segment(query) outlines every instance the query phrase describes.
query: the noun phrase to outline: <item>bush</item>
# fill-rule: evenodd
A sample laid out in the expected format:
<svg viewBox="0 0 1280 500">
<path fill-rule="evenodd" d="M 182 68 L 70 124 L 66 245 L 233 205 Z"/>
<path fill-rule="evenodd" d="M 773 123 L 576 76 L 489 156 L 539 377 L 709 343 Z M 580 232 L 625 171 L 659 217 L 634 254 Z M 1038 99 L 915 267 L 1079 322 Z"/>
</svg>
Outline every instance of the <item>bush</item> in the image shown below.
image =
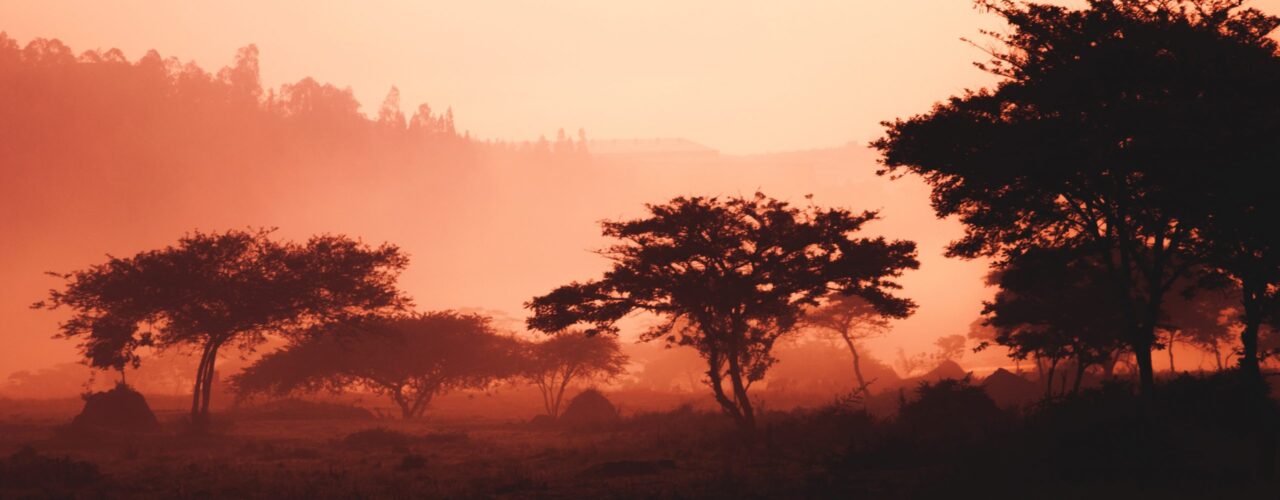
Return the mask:
<svg viewBox="0 0 1280 500">
<path fill-rule="evenodd" d="M 405 447 L 415 440 L 413 436 L 406 433 L 392 430 L 382 427 L 376 427 L 347 435 L 342 441 L 343 445 L 354 448 L 388 448 Z"/>
<path fill-rule="evenodd" d="M 0 462 L 0 485 L 7 489 L 36 488 L 45 489 L 45 494 L 50 493 L 46 488 L 72 487 L 80 487 L 97 482 L 101 477 L 96 465 L 89 462 L 74 460 L 68 457 L 46 457 L 39 454 L 29 446 L 25 446 L 6 460 Z"/>
<path fill-rule="evenodd" d="M 1053 402 L 1039 404 L 1028 413 L 1020 449 L 1010 451 L 1014 456 L 1035 457 L 1030 460 L 1043 465 L 1043 474 L 1064 478 L 1086 475 L 1103 480 L 1128 480 L 1133 478 L 1174 479 L 1191 476 L 1224 478 L 1273 474 L 1276 466 L 1276 439 L 1280 416 L 1274 401 L 1268 398 L 1264 382 L 1232 370 L 1203 376 L 1183 375 L 1159 386 L 1151 400 L 1144 402 L 1126 382 L 1111 382 Z"/>
<path fill-rule="evenodd" d="M 397 469 L 404 471 L 415 470 L 425 468 L 427 460 L 424 456 L 415 453 L 411 453 L 405 455 L 402 459 Z"/>
<path fill-rule="evenodd" d="M 866 448 L 879 431 L 879 422 L 859 404 L 857 399 L 845 395 L 829 405 L 814 409 L 797 409 L 787 412 L 766 413 L 764 420 L 763 435 L 767 453 L 774 456 L 788 455 L 807 461 L 824 460 L 837 453 Z"/>
<path fill-rule="evenodd" d="M 945 379 L 935 382 L 922 382 L 916 390 L 918 396 L 915 400 L 902 403 L 896 422 L 899 432 L 918 442 L 932 444 L 961 445 L 979 442 L 991 436 L 995 430 L 1002 428 L 1010 420 L 1010 416 L 1000 409 L 981 387 L 972 386 L 967 377 L 962 379 Z"/>
</svg>

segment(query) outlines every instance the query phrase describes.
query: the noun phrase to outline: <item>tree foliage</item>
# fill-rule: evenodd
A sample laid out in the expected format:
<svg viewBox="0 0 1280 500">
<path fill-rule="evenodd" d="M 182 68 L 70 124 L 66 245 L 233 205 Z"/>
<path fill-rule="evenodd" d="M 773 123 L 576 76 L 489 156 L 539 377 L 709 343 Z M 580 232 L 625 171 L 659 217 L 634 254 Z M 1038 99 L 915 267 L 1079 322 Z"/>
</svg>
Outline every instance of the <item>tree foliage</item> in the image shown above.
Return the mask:
<svg viewBox="0 0 1280 500">
<path fill-rule="evenodd" d="M 1124 314 L 1110 295 L 1105 271 L 1099 262 L 1058 249 L 1035 249 L 1006 262 L 991 273 L 988 282 L 1000 288 L 994 299 L 984 304 L 985 325 L 995 328 L 995 343 L 1008 348 L 1011 357 L 1018 359 L 1034 359 L 1041 370 L 1047 396 L 1051 396 L 1056 370 L 1062 361 L 1070 361 L 1075 367 L 1074 389 L 1078 390 L 1084 374 L 1090 367 L 1097 366 L 1110 373 L 1120 353 L 1124 351 Z"/>
<path fill-rule="evenodd" d="M 930 113 L 889 123 L 886 136 L 872 144 L 882 152 L 886 173 L 917 173 L 933 186 L 932 203 L 939 216 L 957 216 L 966 228 L 965 236 L 950 245 L 949 255 L 967 257 L 986 255 L 1007 259 L 1035 248 L 1068 248 L 1091 253 L 1107 271 L 1108 296 L 1121 307 L 1126 340 L 1137 357 L 1144 392 L 1152 389 L 1151 349 L 1165 296 L 1193 264 L 1201 232 L 1211 220 L 1205 204 L 1186 201 L 1206 198 L 1204 188 L 1232 178 L 1230 171 L 1254 171 L 1277 158 L 1273 146 L 1277 80 L 1275 42 L 1266 36 L 1277 26 L 1277 19 L 1240 6 L 1240 1 L 1202 0 L 1091 0 L 1085 9 L 1004 1 L 978 1 L 1010 24 L 1009 34 L 992 34 L 999 46 L 984 68 L 1003 78 L 995 88 L 966 92 L 938 105 Z"/>
<path fill-rule="evenodd" d="M 61 324 L 61 337 L 78 340 L 80 350 L 92 367 L 119 369 L 138 362 L 137 349 L 145 345 L 163 349 L 191 347 L 200 353 L 192 405 L 193 422 L 206 421 L 217 355 L 224 345 L 250 351 L 273 334 L 295 339 L 314 331 L 318 326 L 400 309 L 409 301 L 396 287 L 396 279 L 408 260 L 394 245 L 373 247 L 344 236 L 330 235 L 315 236 L 303 244 L 272 240 L 270 230 L 234 230 L 221 233 L 193 232 L 181 238 L 177 244 L 123 258 L 110 257 L 107 262 L 59 276 L 66 282 L 62 288 L 50 291 L 47 299 L 34 307 L 71 309 L 72 316 Z"/>
<path fill-rule="evenodd" d="M 386 318 L 374 318 L 327 326 L 321 334 L 311 336 L 284 349 L 268 354 L 233 378 L 236 389 L 242 397 L 260 393 L 281 396 L 297 392 L 368 390 L 391 399 L 406 419 L 422 416 L 435 396 L 452 390 L 486 388 L 493 382 L 519 373 L 519 346 L 515 339 L 498 334 L 487 317 L 450 311 L 441 311 Z"/>
<path fill-rule="evenodd" d="M 843 209 L 797 208 L 759 193 L 752 197 L 680 197 L 660 205 L 647 205 L 649 215 L 635 220 L 603 222 L 603 235 L 622 241 L 600 252 L 613 263 L 601 279 L 564 285 L 525 304 L 533 313 L 527 324 L 535 329 L 552 333 L 577 324 L 589 324 L 588 333 L 616 332 L 615 322 L 637 310 L 659 316 L 663 322 L 642 334 L 642 340 L 665 339 L 668 344 L 695 347 L 707 363 L 708 383 L 723 410 L 745 428 L 754 428 L 754 411 L 747 392 L 751 383 L 760 380 L 775 360 L 771 353 L 775 342 L 795 327 L 804 310 L 833 291 L 862 297 L 884 314 L 906 314 L 914 303 L 891 293 L 901 287 L 893 280 L 905 270 L 918 267 L 914 243 L 853 236 L 878 215 L 874 211 L 855 214 Z"/>
</svg>

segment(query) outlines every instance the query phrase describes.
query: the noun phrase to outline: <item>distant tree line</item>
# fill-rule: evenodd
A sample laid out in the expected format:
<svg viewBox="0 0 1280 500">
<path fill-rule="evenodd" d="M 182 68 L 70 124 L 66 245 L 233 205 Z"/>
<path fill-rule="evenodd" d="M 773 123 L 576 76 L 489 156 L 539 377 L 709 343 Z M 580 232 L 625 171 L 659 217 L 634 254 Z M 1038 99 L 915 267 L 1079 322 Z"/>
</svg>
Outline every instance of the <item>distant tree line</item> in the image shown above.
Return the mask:
<svg viewBox="0 0 1280 500">
<path fill-rule="evenodd" d="M 179 173 L 190 178 L 200 172 L 240 176 L 247 182 L 274 184 L 293 181 L 298 175 L 323 175 L 348 165 L 360 164 L 367 174 L 405 162 L 435 169 L 452 164 L 466 166 L 491 157 L 541 163 L 581 163 L 587 155 L 585 130 L 572 135 L 560 130 L 552 140 L 508 142 L 476 139 L 457 125 L 452 108 L 439 109 L 422 103 L 407 114 L 401 110 L 399 89 L 392 87 L 372 118 L 365 115 L 350 89 L 306 78 L 274 88 L 262 86 L 258 48 L 252 44 L 238 50 L 231 65 L 214 71 L 151 50 L 132 62 L 118 49 L 85 51 L 78 54 L 59 40 L 36 38 L 23 46 L 0 31 L 0 109 L 5 109 L 5 120 L 0 121 L 0 159 L 33 179 L 46 180 L 53 186 L 70 174 L 84 175 L 103 170 L 117 174 L 170 177 Z M 98 165 L 98 169 L 82 169 L 82 165 Z"/>
</svg>

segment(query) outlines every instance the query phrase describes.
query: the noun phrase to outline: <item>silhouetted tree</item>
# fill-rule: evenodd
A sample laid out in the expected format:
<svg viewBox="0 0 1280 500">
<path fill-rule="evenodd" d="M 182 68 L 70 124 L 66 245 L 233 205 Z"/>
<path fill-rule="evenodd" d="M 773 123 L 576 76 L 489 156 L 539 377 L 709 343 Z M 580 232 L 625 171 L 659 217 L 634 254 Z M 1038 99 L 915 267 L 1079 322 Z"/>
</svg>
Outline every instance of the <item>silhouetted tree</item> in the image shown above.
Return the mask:
<svg viewBox="0 0 1280 500">
<path fill-rule="evenodd" d="M 1239 328 L 1242 318 L 1240 314 L 1241 302 L 1239 290 L 1235 283 L 1231 282 L 1218 286 L 1188 288 L 1182 293 L 1172 294 L 1166 314 L 1166 318 L 1162 327 L 1166 331 L 1171 343 L 1179 340 L 1214 355 L 1217 370 L 1225 369 L 1222 349 L 1223 345 L 1233 338 L 1233 328 Z M 1170 352 L 1170 365 L 1172 372 L 1174 360 Z"/>
<path fill-rule="evenodd" d="M 855 391 L 862 394 L 867 393 L 870 382 L 865 379 L 861 367 L 861 359 L 858 346 L 864 340 L 885 333 L 889 328 L 888 323 L 890 318 L 903 318 L 909 316 L 914 310 L 914 304 L 910 304 L 903 308 L 893 310 L 888 314 L 882 313 L 869 302 L 855 295 L 846 295 L 837 293 L 829 296 L 819 306 L 808 311 L 801 319 L 802 325 L 839 338 L 845 343 L 852 357 L 852 365 L 857 385 Z"/>
<path fill-rule="evenodd" d="M 160 349 L 193 345 L 200 353 L 193 391 L 191 417 L 198 429 L 208 422 L 210 396 L 219 350 L 228 345 L 249 351 L 272 335 L 299 338 L 319 325 L 399 309 L 408 301 L 396 288 L 396 278 L 408 261 L 394 245 L 372 247 L 343 236 L 315 236 L 304 244 L 274 241 L 269 230 L 247 231 L 235 230 L 222 233 L 191 233 L 180 239 L 176 245 L 144 252 L 128 258 L 109 258 L 108 262 L 59 276 L 66 281 L 62 289 L 51 290 L 47 300 L 36 304 L 35 308 L 70 308 L 73 315 L 61 324 L 61 337 L 80 340 L 80 349 L 92 367 L 120 369 L 126 363 L 137 364 L 136 347 L 153 345 Z"/>
<path fill-rule="evenodd" d="M 941 361 L 954 361 L 962 358 L 965 352 L 965 336 L 960 334 L 953 334 L 940 337 L 935 340 L 934 344 L 937 349 L 935 357 Z"/>
<path fill-rule="evenodd" d="M 251 44 L 238 50 L 234 65 L 223 69 L 218 72 L 218 79 L 230 86 L 232 96 L 241 100 L 241 105 L 257 106 L 262 96 L 259 61 L 259 51 L 256 45 Z M 122 56 L 120 61 L 124 62 Z"/>
<path fill-rule="evenodd" d="M 1197 226 L 1206 222 L 1206 204 L 1187 202 L 1204 198 L 1208 179 L 1221 175 L 1223 167 L 1258 167 L 1257 154 L 1275 133 L 1251 130 L 1252 120 L 1235 120 L 1236 114 L 1258 115 L 1254 98 L 1276 93 L 1270 69 L 1255 72 L 1252 68 L 1274 66 L 1274 43 L 1267 38 L 1277 19 L 1240 6 L 1240 1 L 1200 0 L 1093 0 L 1082 10 L 1042 4 L 981 0 L 977 3 L 1004 18 L 1013 27 L 1010 33 L 991 35 L 1004 47 L 993 50 L 994 60 L 981 67 L 1003 78 L 994 90 L 970 91 L 936 106 L 929 114 L 889 123 L 887 135 L 873 144 L 882 152 L 886 173 L 916 172 L 933 186 L 933 206 L 940 216 L 958 216 L 967 229 L 964 237 L 949 246 L 949 256 L 1013 256 L 1037 247 L 1085 248 L 1097 253 L 1107 272 L 1111 300 L 1122 306 L 1124 337 L 1135 354 L 1144 395 L 1153 389 L 1151 350 L 1156 341 L 1155 331 L 1167 291 L 1186 273 L 1197 243 Z"/>
<path fill-rule="evenodd" d="M 1207 263 L 1236 282 L 1238 290 L 1241 350 L 1239 360 L 1240 367 L 1253 376 L 1261 377 L 1259 341 L 1260 330 L 1280 307 L 1280 232 L 1275 229 L 1280 216 L 1280 204 L 1273 181 L 1274 165 L 1280 165 L 1280 152 L 1274 147 L 1273 138 L 1280 134 L 1280 97 L 1275 89 L 1280 87 L 1280 69 L 1274 69 L 1266 100 L 1261 96 L 1253 103 L 1256 113 L 1239 116 L 1239 120 L 1253 124 L 1265 151 L 1233 152 L 1237 154 L 1254 154 L 1238 161 L 1249 162 L 1248 166 L 1224 169 L 1215 187 L 1205 188 L 1214 194 L 1211 220 L 1202 228 L 1204 257 Z M 1279 61 L 1271 66 L 1280 66 Z"/>
<path fill-rule="evenodd" d="M 964 354 L 966 340 L 964 335 L 956 334 L 938 337 L 934 342 L 934 352 L 919 352 L 909 355 L 904 348 L 898 347 L 894 363 L 895 367 L 903 377 L 912 377 L 924 372 L 937 375 L 948 376 L 942 372 L 932 372 L 941 368 L 946 368 L 948 364 L 955 364 Z"/>
<path fill-rule="evenodd" d="M 567 330 L 555 334 L 539 342 L 531 343 L 525 346 L 524 374 L 539 390 L 543 399 L 545 411 L 553 418 L 558 417 L 565 392 L 571 382 L 614 377 L 623 373 L 628 359 L 622 352 L 618 340 L 611 336 L 590 336 L 579 330 Z"/>
<path fill-rule="evenodd" d="M 1073 391 L 1077 391 L 1088 367 L 1099 366 L 1109 375 L 1116 351 L 1121 350 L 1124 333 L 1123 313 L 1110 295 L 1105 271 L 1100 263 L 1071 251 L 1034 249 L 1002 264 L 989 276 L 989 283 L 1000 287 L 995 298 L 984 305 L 985 324 L 995 329 L 995 343 L 1007 347 L 1014 359 L 1035 358 L 1047 396 L 1052 397 L 1056 371 L 1061 361 L 1070 360 L 1075 368 Z"/>
<path fill-rule="evenodd" d="M 928 353 L 922 352 L 908 355 L 904 348 L 900 347 L 896 351 L 896 356 L 893 362 L 894 367 L 897 369 L 901 377 L 911 377 L 930 368 L 930 357 Z"/>
<path fill-rule="evenodd" d="M 378 116 L 378 123 L 394 131 L 401 131 L 406 130 L 407 124 L 406 119 L 400 107 L 400 93 L 397 87 L 392 86 L 384 100 L 380 108 Z"/>
<path fill-rule="evenodd" d="M 1273 313 L 1267 324 L 1260 329 L 1259 336 L 1259 347 L 1260 363 L 1264 363 L 1268 361 L 1273 361 L 1280 357 L 1280 313 Z"/>
<path fill-rule="evenodd" d="M 377 318 L 328 326 L 323 334 L 311 336 L 286 348 L 267 355 L 234 377 L 233 382 L 242 398 L 259 392 L 281 396 L 296 392 L 332 391 L 339 392 L 362 388 L 392 399 L 405 419 L 421 417 L 435 396 L 451 390 L 488 387 L 492 382 L 519 374 L 518 344 L 515 339 L 497 334 L 486 316 L 443 311 L 391 318 Z"/>
<path fill-rule="evenodd" d="M 614 263 L 602 279 L 562 286 L 525 304 L 534 313 L 527 321 L 531 328 L 546 332 L 558 331 L 583 322 L 593 326 L 587 333 L 617 332 L 613 323 L 636 310 L 655 314 L 665 321 L 641 335 L 643 340 L 663 338 L 671 344 L 696 348 L 708 364 L 707 379 L 717 402 L 744 430 L 754 429 L 755 417 L 747 388 L 762 377 L 775 360 L 770 353 L 776 340 L 794 328 L 804 309 L 834 291 L 862 297 L 884 314 L 904 315 L 914 303 L 890 294 L 899 287 L 893 280 L 905 270 L 918 267 L 914 242 L 853 237 L 866 223 L 877 218 L 876 212 L 854 214 L 842 209 L 798 208 L 758 193 L 754 197 L 710 198 L 676 198 L 663 205 L 646 205 L 650 215 L 636 220 L 603 222 L 603 235 L 622 241 L 600 252 Z"/>
<path fill-rule="evenodd" d="M 577 152 L 581 155 L 585 155 L 589 153 L 587 136 L 584 128 L 579 128 L 577 134 L 578 139 L 577 144 Z"/>
</svg>

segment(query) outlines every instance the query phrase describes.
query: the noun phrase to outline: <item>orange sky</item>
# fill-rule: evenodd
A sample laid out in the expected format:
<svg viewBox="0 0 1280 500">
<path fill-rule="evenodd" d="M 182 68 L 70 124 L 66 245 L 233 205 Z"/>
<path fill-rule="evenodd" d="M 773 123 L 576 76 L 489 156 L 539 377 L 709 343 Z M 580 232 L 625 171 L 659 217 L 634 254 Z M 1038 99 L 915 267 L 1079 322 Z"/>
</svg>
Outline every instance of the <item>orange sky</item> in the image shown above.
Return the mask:
<svg viewBox="0 0 1280 500">
<path fill-rule="evenodd" d="M 236 48 L 255 42 L 261 50 L 263 85 L 273 87 L 305 77 L 351 87 L 367 112 L 376 108 L 391 85 L 399 86 L 406 111 L 420 102 L 453 107 L 460 126 L 478 137 L 522 140 L 584 126 L 591 138 L 684 137 L 733 155 L 864 144 L 880 133 L 879 121 L 925 111 L 931 103 L 965 89 L 994 82 L 970 64 L 984 55 L 960 37 L 980 38 L 979 29 L 997 27 L 994 18 L 975 11 L 968 0 L 724 1 L 649 0 L 644 2 L 558 1 L 177 2 L 154 0 L 95 2 L 4 0 L 0 2 L 0 29 L 23 44 L 35 37 L 59 38 L 77 51 L 118 47 L 133 61 L 152 48 L 213 70 L 230 63 Z M 835 160 L 783 160 L 781 165 L 805 167 L 801 174 L 762 170 L 736 174 L 661 171 L 650 175 L 624 174 L 635 181 L 590 207 L 559 200 L 565 210 L 527 210 L 494 193 L 494 209 L 466 215 L 466 227 L 453 228 L 471 240 L 439 242 L 422 237 L 434 229 L 421 222 L 387 218 L 398 210 L 393 193 L 369 193 L 364 201 L 388 199 L 384 205 L 361 203 L 360 208 L 280 207 L 269 213 L 219 215 L 130 234 L 57 238 L 62 250 L 29 272 L 75 269 L 98 262 L 104 251 L 122 255 L 171 242 L 185 230 L 277 225 L 290 238 L 329 230 L 402 243 L 416 259 L 404 282 L 423 307 L 483 307 L 518 314 L 521 301 L 570 280 L 592 278 L 604 265 L 586 251 L 601 244 L 594 220 L 636 214 L 642 203 L 680 194 L 734 194 L 759 189 L 794 200 L 811 191 L 819 204 L 885 209 L 886 218 L 874 231 L 921 241 L 924 269 L 906 278 L 908 294 L 922 302 L 921 313 L 878 347 L 923 350 L 936 336 L 964 332 L 983 298 L 981 263 L 951 261 L 940 256 L 942 245 L 959 234 L 958 225 L 932 219 L 923 185 L 874 177 L 872 156 L 853 152 Z M 0 334 L 16 341 L 0 354 L 0 375 L 75 358 L 71 343 L 50 341 L 51 317 L 24 308 L 54 282 L 22 276 L 23 287 L 0 290 Z M 6 241 L 0 255 L 31 257 L 48 250 Z M 524 259 L 504 259 L 492 246 L 512 242 L 530 250 Z M 554 222 L 557 240 L 548 242 L 537 214 L 574 215 Z M 1253 6 L 1280 13 L 1280 0 L 1253 1 Z"/>
<path fill-rule="evenodd" d="M 959 38 L 983 40 L 978 29 L 1001 27 L 994 17 L 975 10 L 969 0 L 701 0 L 599 1 L 595 0 L 463 1 L 382 0 L 318 2 L 300 0 L 195 2 L 153 0 L 90 2 L 59 0 L 5 0 L 0 3 L 0 30 L 19 40 L 55 36 L 78 50 L 118 47 L 132 60 L 151 48 L 211 68 L 224 66 L 237 48 L 255 42 L 262 52 L 264 84 L 272 86 L 306 77 L 351 87 L 366 109 L 377 106 L 391 85 L 399 86 L 405 103 L 427 102 L 437 109 L 452 105 L 463 127 L 482 137 L 521 140 L 583 126 L 593 138 L 686 137 L 728 153 L 780 151 L 865 142 L 877 137 L 879 121 L 926 110 L 929 104 L 965 88 L 991 84 L 993 78 L 971 67 L 984 54 Z M 1280 13 L 1280 0 L 1252 0 L 1251 6 Z M 1081 5 L 1082 0 L 1065 0 L 1054 3 Z"/>
<path fill-rule="evenodd" d="M 208 68 L 225 65 L 236 48 L 255 42 L 261 49 L 265 83 L 273 86 L 306 76 L 351 87 L 367 109 L 378 104 L 391 85 L 399 86 L 405 103 L 427 102 L 438 108 L 453 106 L 464 127 L 484 137 L 526 139 L 582 126 L 595 138 L 685 136 L 726 152 L 745 153 L 829 146 L 874 138 L 879 120 L 923 110 L 933 100 L 992 80 L 969 65 L 982 54 L 958 39 L 977 36 L 978 27 L 994 26 L 992 18 L 976 12 L 967 0 L 798 1 L 685 1 L 603 2 L 594 0 L 429 2 L 408 0 L 347 2 L 277 1 L 178 2 L 154 1 L 93 2 L 6 0 L 0 3 L 0 28 L 14 38 L 57 37 L 78 50 L 118 47 L 132 60 L 152 48 Z"/>
</svg>

